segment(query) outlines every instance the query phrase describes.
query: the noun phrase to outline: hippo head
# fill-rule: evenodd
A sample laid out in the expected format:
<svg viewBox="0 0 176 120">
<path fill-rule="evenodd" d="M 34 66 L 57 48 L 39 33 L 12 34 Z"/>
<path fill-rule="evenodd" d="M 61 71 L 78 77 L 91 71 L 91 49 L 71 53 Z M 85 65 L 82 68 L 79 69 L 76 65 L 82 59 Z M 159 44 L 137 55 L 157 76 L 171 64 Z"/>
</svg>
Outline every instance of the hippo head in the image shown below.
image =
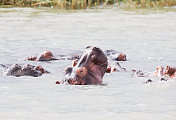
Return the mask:
<svg viewBox="0 0 176 120">
<path fill-rule="evenodd" d="M 39 54 L 38 61 L 48 61 L 53 59 L 53 55 L 52 52 L 47 50 L 48 51 L 46 51 L 40 55 Z"/>
<path fill-rule="evenodd" d="M 118 61 L 126 61 L 127 59 L 126 60 L 126 55 L 122 53 L 121 54 L 120 53 L 116 59 Z"/>
<path fill-rule="evenodd" d="M 176 72 L 176 68 L 170 67 L 171 66 L 166 66 L 165 72 L 163 72 L 167 75 L 171 76 Z"/>
<path fill-rule="evenodd" d="M 56 57 L 55 59 L 51 51 L 48 50 L 42 53 L 38 56 L 36 56 L 28 57 L 27 60 L 33 61 L 37 61 L 35 60 L 40 61 L 44 61 L 57 60 Z"/>
<path fill-rule="evenodd" d="M 49 73 L 49 72 L 43 69 L 42 66 L 38 65 L 40 66 L 34 66 L 29 64 L 24 66 L 22 66 L 18 64 L 13 64 L 15 65 L 10 66 L 5 69 L 3 73 L 4 73 L 5 76 L 14 76 L 18 77 L 23 76 L 31 76 L 36 77 L 40 76 L 45 73 Z"/>
<path fill-rule="evenodd" d="M 69 84 L 78 85 L 96 84 L 102 84 L 102 80 L 107 68 L 108 62 L 107 63 L 107 58 L 106 56 L 100 48 L 94 47 L 89 47 L 91 46 L 87 47 L 85 51 L 78 62 L 77 63 L 75 67 L 70 67 L 65 70 L 65 76 L 66 74 L 65 81 L 68 81 Z"/>
</svg>

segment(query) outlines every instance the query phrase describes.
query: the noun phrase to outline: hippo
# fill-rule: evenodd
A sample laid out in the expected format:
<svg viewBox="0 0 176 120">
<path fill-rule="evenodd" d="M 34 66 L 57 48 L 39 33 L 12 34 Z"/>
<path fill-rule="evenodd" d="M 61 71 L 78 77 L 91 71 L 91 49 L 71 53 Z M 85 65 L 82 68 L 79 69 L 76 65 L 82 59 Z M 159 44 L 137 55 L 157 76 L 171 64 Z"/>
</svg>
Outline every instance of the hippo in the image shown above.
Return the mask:
<svg viewBox="0 0 176 120">
<path fill-rule="evenodd" d="M 133 76 L 140 77 L 162 77 L 166 74 L 164 74 L 164 69 L 161 65 L 156 67 L 156 71 L 153 73 L 154 72 L 149 73 L 151 72 L 145 73 L 147 72 L 143 72 L 140 70 L 130 70 L 133 72 Z"/>
<path fill-rule="evenodd" d="M 168 66 L 167 65 L 164 73 L 164 74 L 170 76 L 170 77 L 174 77 L 175 76 L 176 68 Z"/>
<path fill-rule="evenodd" d="M 108 59 L 108 63 L 109 63 L 107 68 L 106 73 L 109 73 L 119 71 L 126 71 L 126 69 L 121 67 L 121 66 L 118 61 L 127 61 L 126 54 L 120 53 L 122 52 L 117 52 L 116 50 L 110 49 L 109 50 L 105 50 L 104 52 Z"/>
<path fill-rule="evenodd" d="M 65 51 L 61 50 L 58 50 L 58 55 L 54 57 L 53 53 L 50 51 L 48 50 L 42 53 L 37 56 L 32 56 L 27 58 L 27 60 L 34 61 L 45 61 L 60 60 L 71 60 L 80 59 L 80 57 L 81 51 L 75 50 L 71 50 L 74 52 L 72 53 L 67 53 L 66 51 L 70 51 L 69 50 L 65 50 Z M 111 58 L 112 60 L 119 61 L 126 61 L 127 59 L 126 60 L 126 55 L 122 53 L 118 52 L 115 50 L 105 50 L 104 52 L 106 56 Z M 66 54 L 62 53 L 63 52 L 65 52 L 65 53 Z"/>
<path fill-rule="evenodd" d="M 136 71 L 138 70 L 133 70 L 131 71 L 135 74 L 132 76 L 143 77 L 162 77 L 160 78 L 164 77 L 165 77 L 166 73 L 165 75 L 164 67 L 160 65 L 161 66 L 157 66 L 156 69 L 157 70 L 153 73 L 154 72 L 150 73 L 145 73 L 140 70 Z M 164 79 L 165 78 L 163 78 L 163 79 Z"/>
<path fill-rule="evenodd" d="M 48 50 L 42 53 L 38 56 L 36 56 L 28 57 L 27 60 L 34 61 L 45 61 L 58 60 L 56 57 L 55 59 L 51 51 Z"/>
<path fill-rule="evenodd" d="M 106 56 L 111 58 L 112 60 L 119 61 L 127 61 L 126 54 L 120 53 L 122 52 L 118 52 L 115 50 L 105 50 L 105 52 Z"/>
<path fill-rule="evenodd" d="M 5 68 L 5 70 L 3 72 L 5 76 L 13 76 L 17 77 L 24 76 L 31 76 L 36 77 L 40 76 L 45 73 L 51 73 L 46 70 L 41 67 L 43 66 L 37 65 L 39 66 L 34 66 L 29 64 L 24 66 L 18 64 L 14 64 L 10 66 Z"/>
<path fill-rule="evenodd" d="M 155 76 L 157 76 L 162 77 L 162 76 L 171 78 L 175 78 L 176 72 L 176 68 L 168 66 L 166 66 L 165 70 L 163 66 L 162 68 L 161 64 L 160 66 L 157 66 L 156 69 Z"/>
<path fill-rule="evenodd" d="M 140 77 L 151 77 L 156 78 L 161 81 L 168 81 L 170 79 L 175 79 L 176 77 L 176 68 L 168 66 L 167 65 L 165 69 L 164 67 L 160 65 L 156 67 L 156 72 L 155 70 L 154 74 L 149 73 L 147 74 L 144 73 L 140 71 L 133 70 L 135 76 Z M 144 83 L 154 82 L 152 81 L 154 80 L 149 79 L 145 82 Z"/>
<path fill-rule="evenodd" d="M 79 59 L 79 55 L 75 54 L 71 55 L 59 55 L 56 57 L 54 57 L 53 53 L 50 51 L 48 50 L 44 52 L 37 56 L 32 56 L 27 58 L 27 60 L 34 61 L 46 61 L 59 60 L 63 60 L 67 59 L 70 60 Z"/>
<path fill-rule="evenodd" d="M 109 64 L 107 68 L 106 73 L 116 72 L 117 71 L 126 71 L 126 69 L 122 67 L 121 66 L 117 61 L 116 63 L 112 65 L 113 64 Z"/>
<path fill-rule="evenodd" d="M 99 48 L 98 47 L 94 47 L 88 46 L 85 50 L 80 59 L 75 62 L 74 61 L 74 65 L 65 69 L 65 78 L 61 82 L 57 81 L 56 84 L 63 84 L 80 85 L 93 85 L 102 84 L 103 82 L 102 80 L 105 73 L 107 69 L 108 63 L 107 58 L 103 51 Z"/>
</svg>

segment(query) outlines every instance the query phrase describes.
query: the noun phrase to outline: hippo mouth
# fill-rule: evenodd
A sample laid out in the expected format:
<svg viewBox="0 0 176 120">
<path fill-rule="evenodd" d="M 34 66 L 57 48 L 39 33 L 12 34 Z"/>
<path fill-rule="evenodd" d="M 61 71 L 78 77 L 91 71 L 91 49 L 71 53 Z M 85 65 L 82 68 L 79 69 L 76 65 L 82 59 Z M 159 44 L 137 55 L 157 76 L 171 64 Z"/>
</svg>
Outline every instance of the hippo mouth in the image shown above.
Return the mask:
<svg viewBox="0 0 176 120">
<path fill-rule="evenodd" d="M 75 78 L 77 79 L 70 78 L 72 79 L 69 79 L 67 80 L 70 85 L 86 85 L 84 81 L 86 80 Z"/>
<path fill-rule="evenodd" d="M 76 70 L 73 70 L 73 68 L 67 68 L 67 70 L 65 70 L 66 74 L 65 78 L 64 83 L 67 83 L 73 85 L 86 85 L 85 80 L 86 82 L 87 68 L 83 67 L 79 67 L 81 68 L 77 68 Z"/>
</svg>

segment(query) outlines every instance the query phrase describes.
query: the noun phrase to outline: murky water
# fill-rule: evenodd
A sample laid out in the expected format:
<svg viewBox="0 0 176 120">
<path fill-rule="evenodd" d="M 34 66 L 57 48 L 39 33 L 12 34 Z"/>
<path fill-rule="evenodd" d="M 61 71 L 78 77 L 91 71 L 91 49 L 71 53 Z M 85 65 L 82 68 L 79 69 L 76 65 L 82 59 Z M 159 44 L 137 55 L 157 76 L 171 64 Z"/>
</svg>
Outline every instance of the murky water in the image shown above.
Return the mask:
<svg viewBox="0 0 176 120">
<path fill-rule="evenodd" d="M 24 64 L 29 63 L 35 65 L 41 65 L 53 74 L 46 74 L 38 78 L 28 77 L 6 77 L 1 74 L 0 78 L 0 119 L 5 120 L 63 120 L 109 120 L 129 120 L 150 120 L 176 120 L 176 80 L 172 80 L 165 82 L 155 80 L 155 82 L 147 84 L 142 83 L 148 79 L 132 77 L 130 72 L 118 72 L 105 75 L 104 80 L 105 86 L 95 85 L 83 86 L 57 85 L 54 82 L 63 78 L 63 72 L 64 68 L 70 65 L 72 61 L 54 61 L 50 63 L 32 62 L 24 61 L 25 58 L 34 54 L 37 54 L 47 49 L 55 51 L 63 49 L 83 50 L 87 45 L 97 46 L 103 49 L 115 49 L 126 54 L 128 61 L 119 63 L 128 70 L 135 69 L 140 69 L 144 71 L 150 72 L 154 71 L 157 65 L 167 65 L 176 66 L 176 11 L 150 11 L 146 12 L 132 11 L 125 11 L 117 9 L 103 10 L 65 11 L 56 11 L 26 8 L 16 8 L 6 9 L 0 8 L 0 64 L 10 64 L 17 63 Z M 2 74 L 3 69 L 1 66 L 0 71 Z"/>
</svg>

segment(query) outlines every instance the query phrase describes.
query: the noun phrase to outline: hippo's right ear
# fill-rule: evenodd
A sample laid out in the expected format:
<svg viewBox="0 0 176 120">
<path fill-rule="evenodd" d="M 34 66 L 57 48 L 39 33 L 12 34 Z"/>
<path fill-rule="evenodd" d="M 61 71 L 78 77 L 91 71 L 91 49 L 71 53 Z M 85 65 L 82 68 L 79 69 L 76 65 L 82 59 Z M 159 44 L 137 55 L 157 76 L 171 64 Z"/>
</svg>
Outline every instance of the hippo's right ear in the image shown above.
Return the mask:
<svg viewBox="0 0 176 120">
<path fill-rule="evenodd" d="M 73 70 L 73 67 L 68 67 L 64 70 L 65 76 L 67 74 L 71 74 Z"/>
</svg>

